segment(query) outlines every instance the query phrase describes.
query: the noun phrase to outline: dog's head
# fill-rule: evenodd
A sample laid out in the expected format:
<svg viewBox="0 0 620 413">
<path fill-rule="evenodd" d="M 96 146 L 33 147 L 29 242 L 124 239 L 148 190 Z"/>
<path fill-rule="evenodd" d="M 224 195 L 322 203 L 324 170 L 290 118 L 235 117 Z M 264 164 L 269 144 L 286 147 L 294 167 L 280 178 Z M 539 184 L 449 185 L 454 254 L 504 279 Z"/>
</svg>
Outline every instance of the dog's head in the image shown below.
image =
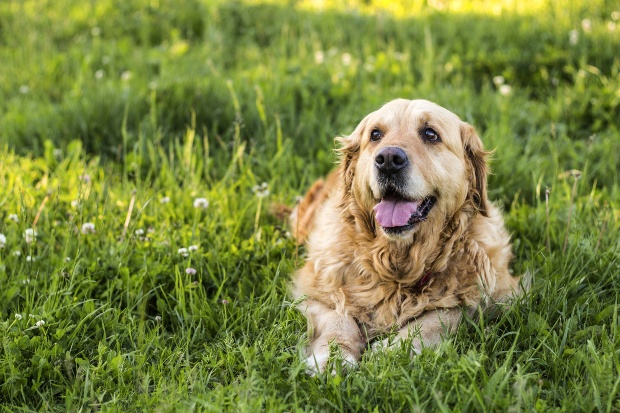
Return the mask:
<svg viewBox="0 0 620 413">
<path fill-rule="evenodd" d="M 484 215 L 487 210 L 486 184 L 487 168 L 485 159 L 487 155 L 480 140 L 472 126 L 460 120 L 455 114 L 429 101 L 399 99 L 388 103 L 378 110 L 366 116 L 351 135 L 340 138 L 341 169 L 346 190 L 352 196 L 359 207 L 373 216 L 381 230 L 390 240 L 409 240 L 415 231 L 431 222 L 449 219 L 467 202 L 471 202 L 477 211 Z"/>
</svg>

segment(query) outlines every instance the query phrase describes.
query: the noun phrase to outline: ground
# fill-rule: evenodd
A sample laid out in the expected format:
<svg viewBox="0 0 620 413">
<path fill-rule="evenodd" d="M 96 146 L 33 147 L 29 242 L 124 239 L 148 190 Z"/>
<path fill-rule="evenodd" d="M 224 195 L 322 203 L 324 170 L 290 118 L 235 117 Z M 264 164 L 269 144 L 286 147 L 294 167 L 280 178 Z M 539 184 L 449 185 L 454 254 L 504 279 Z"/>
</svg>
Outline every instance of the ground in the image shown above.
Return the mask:
<svg viewBox="0 0 620 413">
<path fill-rule="evenodd" d="M 620 285 L 620 187 L 618 171 L 620 159 L 620 6 L 610 1 L 463 2 L 313 1 L 102 0 L 93 3 L 74 0 L 7 0 L 0 3 L 0 401 L 3 411 L 568 411 L 620 411 L 620 339 L 618 313 Z M 365 354 L 357 370 L 309 378 L 301 362 L 307 338 L 305 318 L 293 308 L 287 289 L 291 273 L 302 263 L 305 251 L 296 247 L 285 225 L 269 212 L 273 204 L 293 204 L 314 179 L 327 173 L 334 165 L 333 137 L 351 132 L 365 114 L 395 97 L 432 99 L 476 127 L 487 148 L 494 149 L 488 195 L 503 208 L 513 241 L 515 273 L 533 273 L 531 293 L 504 312 L 466 319 L 455 336 L 411 359 L 406 348 L 383 354 Z"/>
</svg>

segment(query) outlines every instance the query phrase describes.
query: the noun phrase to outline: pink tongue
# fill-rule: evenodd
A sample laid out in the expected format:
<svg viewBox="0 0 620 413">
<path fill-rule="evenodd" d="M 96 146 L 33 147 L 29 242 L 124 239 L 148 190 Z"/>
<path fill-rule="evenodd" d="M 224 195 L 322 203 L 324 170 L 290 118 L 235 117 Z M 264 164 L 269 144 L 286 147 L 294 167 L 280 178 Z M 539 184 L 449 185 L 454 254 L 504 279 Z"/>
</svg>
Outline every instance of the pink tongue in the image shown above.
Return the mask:
<svg viewBox="0 0 620 413">
<path fill-rule="evenodd" d="M 420 203 L 416 201 L 410 201 L 390 199 L 384 199 L 374 207 L 374 209 L 378 223 L 383 227 L 389 228 L 392 227 L 398 227 L 407 225 L 411 216 L 417 209 Z"/>
</svg>

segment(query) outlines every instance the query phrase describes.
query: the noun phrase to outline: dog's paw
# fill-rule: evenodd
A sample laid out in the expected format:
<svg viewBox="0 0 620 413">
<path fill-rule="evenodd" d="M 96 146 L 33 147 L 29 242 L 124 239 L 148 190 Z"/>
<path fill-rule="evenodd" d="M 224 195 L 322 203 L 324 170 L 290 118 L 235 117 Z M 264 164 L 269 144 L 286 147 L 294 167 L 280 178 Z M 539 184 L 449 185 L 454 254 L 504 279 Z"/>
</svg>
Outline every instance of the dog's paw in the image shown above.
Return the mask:
<svg viewBox="0 0 620 413">
<path fill-rule="evenodd" d="M 378 340 L 371 344 L 370 350 L 375 353 L 380 352 L 384 352 L 388 351 L 393 350 L 398 347 L 399 343 L 399 342 L 394 340 L 394 339 L 388 337 L 382 340 Z"/>
<path fill-rule="evenodd" d="M 357 368 L 358 364 L 358 359 L 351 354 L 347 353 L 342 355 L 343 356 L 341 360 L 341 365 L 344 370 L 351 370 Z M 337 372 L 335 368 L 331 371 L 332 376 L 336 376 Z"/>
<path fill-rule="evenodd" d="M 381 352 L 383 352 L 389 349 L 390 347 L 389 339 L 387 338 L 382 340 L 378 340 L 374 342 L 370 345 L 370 351 L 374 353 Z"/>
<path fill-rule="evenodd" d="M 330 359 L 330 354 L 328 349 L 317 351 L 310 355 L 304 362 L 306 366 L 306 373 L 310 376 L 315 376 L 323 373 L 327 369 Z M 340 359 L 341 363 L 343 369 L 353 369 L 357 367 L 358 363 L 357 359 L 354 355 L 345 352 Z M 336 368 L 332 368 L 331 373 L 334 377 L 337 373 Z"/>
<path fill-rule="evenodd" d="M 375 353 L 380 352 L 384 352 L 397 350 L 406 343 L 404 340 L 397 338 L 389 337 L 382 340 L 377 340 L 371 345 L 370 350 Z M 410 355 L 413 356 L 421 354 L 421 350 L 413 343 L 410 347 Z"/>
<path fill-rule="evenodd" d="M 310 376 L 315 376 L 318 374 L 322 373 L 325 369 L 329 360 L 329 351 L 327 348 L 326 350 L 322 350 L 312 353 L 304 362 L 306 366 L 306 373 Z"/>
</svg>

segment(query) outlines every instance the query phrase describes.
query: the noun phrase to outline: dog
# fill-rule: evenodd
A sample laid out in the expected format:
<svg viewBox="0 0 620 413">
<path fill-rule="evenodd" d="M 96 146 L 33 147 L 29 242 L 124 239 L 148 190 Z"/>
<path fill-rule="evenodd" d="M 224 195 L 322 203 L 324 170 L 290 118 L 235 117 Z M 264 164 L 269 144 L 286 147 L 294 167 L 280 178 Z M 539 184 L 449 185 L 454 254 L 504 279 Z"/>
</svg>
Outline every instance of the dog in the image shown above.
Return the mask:
<svg viewBox="0 0 620 413">
<path fill-rule="evenodd" d="M 307 252 L 306 264 L 293 275 L 291 295 L 301 303 L 297 306 L 306 316 L 309 329 L 309 343 L 306 361 L 310 375 L 323 372 L 328 364 L 331 344 L 339 348 L 345 366 L 355 366 L 369 343 L 378 336 L 396 332 L 395 337 L 378 340 L 372 346 L 376 349 L 390 348 L 410 338 L 414 353 L 439 344 L 444 337 L 455 330 L 464 312 L 473 314 L 478 307 L 507 301 L 525 291 L 518 278 L 508 272 L 512 255 L 509 236 L 498 208 L 487 199 L 487 152 L 473 127 L 448 110 L 429 101 L 397 99 L 366 116 L 350 135 L 337 138 L 339 159 L 338 167 L 324 180 L 317 181 L 289 216 L 292 231 L 300 244 L 305 243 Z"/>
</svg>

